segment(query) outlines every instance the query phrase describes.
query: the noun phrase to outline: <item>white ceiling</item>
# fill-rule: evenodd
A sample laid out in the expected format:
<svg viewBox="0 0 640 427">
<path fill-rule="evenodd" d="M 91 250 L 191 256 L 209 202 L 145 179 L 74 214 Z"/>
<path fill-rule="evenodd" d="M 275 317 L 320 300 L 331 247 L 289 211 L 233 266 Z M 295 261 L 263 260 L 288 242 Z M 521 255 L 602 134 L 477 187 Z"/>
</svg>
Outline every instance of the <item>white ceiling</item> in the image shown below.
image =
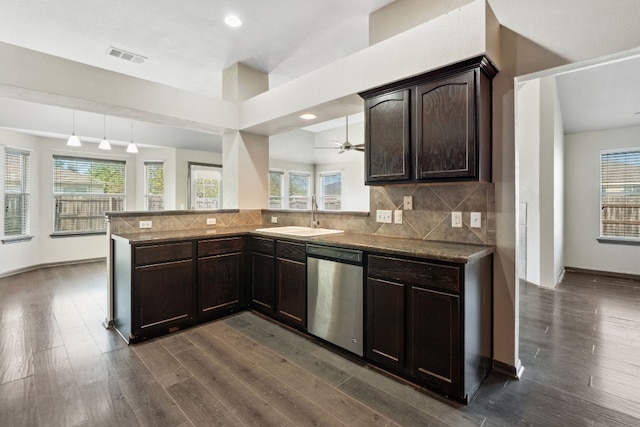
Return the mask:
<svg viewBox="0 0 640 427">
<path fill-rule="evenodd" d="M 272 87 L 362 49 L 368 45 L 368 15 L 393 0 L 327 0 L 317 1 L 283 0 L 272 1 L 258 0 L 111 0 L 64 0 L 48 1 L 2 1 L 0 17 L 0 40 L 19 46 L 217 98 L 221 97 L 222 70 L 238 62 L 269 74 Z M 110 45 L 148 58 L 144 64 L 136 64 L 106 55 Z M 229 28 L 222 20 L 229 14 L 235 14 L 244 22 L 240 28 Z"/>
<path fill-rule="evenodd" d="M 236 61 L 269 73 L 271 88 L 368 46 L 368 15 L 392 0 L 322 0 L 316 1 L 280 0 L 273 2 L 262 0 L 135 0 L 55 0 L 0 1 L 0 41 L 213 97 L 221 97 L 221 72 Z M 640 46 L 640 33 L 636 22 L 640 14 L 640 0 L 487 0 L 502 25 L 563 58 L 568 62 L 575 62 Z M 617 69 L 606 67 L 588 72 L 563 75 L 559 81 L 566 127 L 573 132 L 595 126 L 630 125 L 630 121 L 619 121 L 620 117 L 629 117 L 629 110 L 640 111 L 635 78 L 640 72 L 638 61 L 631 61 Z M 149 58 L 144 64 L 136 64 L 106 55 L 111 45 Z M 211 148 L 215 136 L 195 135 L 184 148 Z M 229 28 L 221 21 L 229 13 L 235 13 L 245 22 L 241 28 Z M 99 139 L 103 130 L 100 126 L 93 136 Z"/>
</svg>

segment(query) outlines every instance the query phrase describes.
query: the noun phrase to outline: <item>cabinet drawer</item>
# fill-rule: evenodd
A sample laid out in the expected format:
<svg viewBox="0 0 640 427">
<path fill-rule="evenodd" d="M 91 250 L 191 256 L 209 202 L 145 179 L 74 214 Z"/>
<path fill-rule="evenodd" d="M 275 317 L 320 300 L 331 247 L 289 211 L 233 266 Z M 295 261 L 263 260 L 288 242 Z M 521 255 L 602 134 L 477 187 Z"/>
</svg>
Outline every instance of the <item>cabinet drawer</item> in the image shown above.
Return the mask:
<svg viewBox="0 0 640 427">
<path fill-rule="evenodd" d="M 301 262 L 305 262 L 306 256 L 306 244 L 282 241 L 277 241 L 276 246 L 276 256 L 279 258 L 284 258 L 293 260 Z"/>
<path fill-rule="evenodd" d="M 374 277 L 401 282 L 414 285 L 440 289 L 452 292 L 459 292 L 459 288 L 460 272 L 458 267 L 442 265 L 424 262 L 372 255 L 368 256 L 368 275 Z"/>
<path fill-rule="evenodd" d="M 242 237 L 236 237 L 232 238 L 223 238 L 204 240 L 198 241 L 198 257 L 210 256 L 242 251 L 243 247 L 243 241 Z"/>
<path fill-rule="evenodd" d="M 182 242 L 178 243 L 143 246 L 136 246 L 134 252 L 134 261 L 135 265 L 141 265 L 166 262 L 182 260 L 192 258 L 193 252 L 193 246 L 191 242 Z"/>
<path fill-rule="evenodd" d="M 251 251 L 253 252 L 262 253 L 268 255 L 273 256 L 274 252 L 274 241 L 273 239 L 257 237 L 252 237 L 251 242 Z"/>
</svg>

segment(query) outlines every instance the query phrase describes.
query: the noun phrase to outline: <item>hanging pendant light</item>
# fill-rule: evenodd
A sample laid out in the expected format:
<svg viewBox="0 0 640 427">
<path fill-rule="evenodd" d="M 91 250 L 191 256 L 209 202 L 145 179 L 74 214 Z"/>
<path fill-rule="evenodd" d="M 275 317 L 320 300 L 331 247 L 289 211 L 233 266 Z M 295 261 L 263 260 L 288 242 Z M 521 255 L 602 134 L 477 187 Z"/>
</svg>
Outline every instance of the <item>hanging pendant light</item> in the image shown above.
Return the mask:
<svg viewBox="0 0 640 427">
<path fill-rule="evenodd" d="M 67 142 L 68 147 L 69 146 L 78 147 L 82 145 L 80 140 L 78 136 L 75 135 L 75 110 L 73 110 L 73 131 Z"/>
<path fill-rule="evenodd" d="M 106 117 L 107 116 L 103 115 L 103 138 L 100 143 L 98 148 L 104 150 L 111 150 L 111 146 L 109 141 L 107 140 L 106 135 Z"/>
<path fill-rule="evenodd" d="M 133 141 L 133 121 L 131 121 L 131 138 L 130 142 L 127 147 L 126 152 L 131 153 L 138 153 L 138 150 L 136 145 Z"/>
</svg>

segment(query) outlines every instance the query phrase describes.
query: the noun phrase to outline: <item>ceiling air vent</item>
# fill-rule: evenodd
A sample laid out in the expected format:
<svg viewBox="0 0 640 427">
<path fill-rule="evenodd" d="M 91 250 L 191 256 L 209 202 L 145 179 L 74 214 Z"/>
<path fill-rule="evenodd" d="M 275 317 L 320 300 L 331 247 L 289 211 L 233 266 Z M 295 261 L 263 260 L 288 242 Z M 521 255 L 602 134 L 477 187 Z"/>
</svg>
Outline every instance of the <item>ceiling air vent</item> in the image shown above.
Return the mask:
<svg viewBox="0 0 640 427">
<path fill-rule="evenodd" d="M 118 48 L 110 47 L 107 53 L 111 56 L 117 57 L 124 60 L 140 64 L 144 62 L 147 58 L 143 56 L 128 52 Z"/>
</svg>

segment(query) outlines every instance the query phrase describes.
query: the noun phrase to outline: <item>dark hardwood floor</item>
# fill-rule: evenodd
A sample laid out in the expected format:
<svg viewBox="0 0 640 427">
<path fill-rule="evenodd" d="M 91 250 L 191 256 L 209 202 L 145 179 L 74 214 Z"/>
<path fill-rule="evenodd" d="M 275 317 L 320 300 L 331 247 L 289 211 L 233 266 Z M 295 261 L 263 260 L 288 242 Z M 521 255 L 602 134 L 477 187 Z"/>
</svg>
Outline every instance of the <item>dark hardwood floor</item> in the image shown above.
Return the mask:
<svg viewBox="0 0 640 427">
<path fill-rule="evenodd" d="M 113 331 L 102 328 L 106 310 L 106 275 L 103 261 L 42 269 L 0 279 L 0 426 L 143 425 L 165 426 L 218 425 L 295 426 L 320 425 L 397 425 L 490 426 L 494 425 L 585 426 L 640 425 L 640 283 L 569 272 L 556 290 L 543 289 L 527 284 L 521 284 L 521 359 L 526 369 L 523 378 L 518 381 L 493 373 L 469 406 L 463 406 L 407 385 L 333 352 L 307 338 L 248 312 L 129 347 Z"/>
</svg>

